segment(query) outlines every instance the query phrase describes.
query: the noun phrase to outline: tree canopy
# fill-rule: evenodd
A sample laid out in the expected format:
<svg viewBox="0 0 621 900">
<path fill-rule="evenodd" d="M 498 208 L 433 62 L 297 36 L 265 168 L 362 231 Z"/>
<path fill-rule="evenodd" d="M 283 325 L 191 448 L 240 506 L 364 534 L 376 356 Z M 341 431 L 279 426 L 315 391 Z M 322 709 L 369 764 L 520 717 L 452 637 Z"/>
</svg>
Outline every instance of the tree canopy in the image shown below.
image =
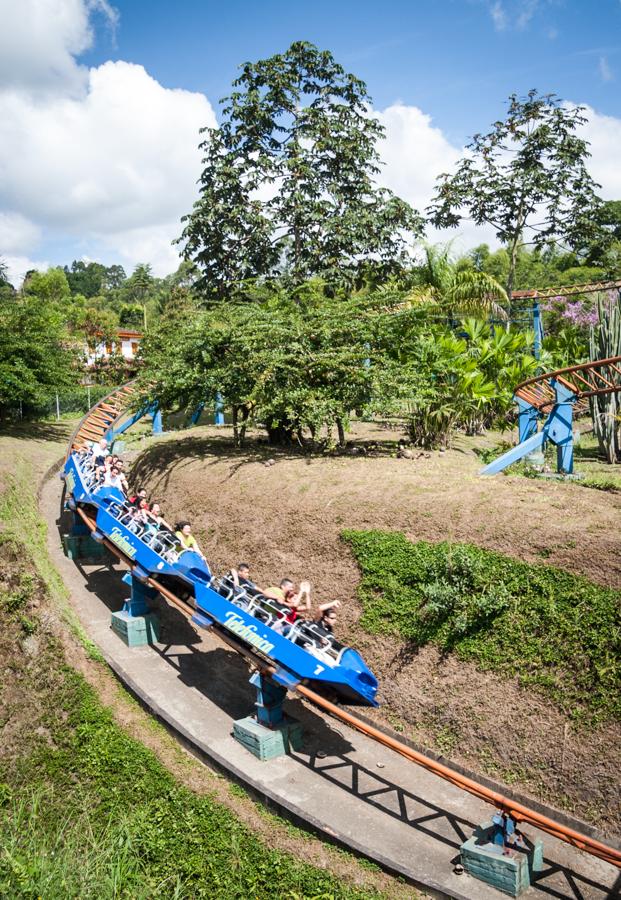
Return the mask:
<svg viewBox="0 0 621 900">
<path fill-rule="evenodd" d="M 321 276 L 330 284 L 352 284 L 364 263 L 390 273 L 406 263 L 407 234 L 417 236 L 422 233 L 423 219 L 405 202 L 375 183 L 380 164 L 376 146 L 384 128 L 369 112 L 370 99 L 363 81 L 346 72 L 329 53 L 306 42 L 296 42 L 284 53 L 253 63 L 245 63 L 222 110 L 223 120 L 219 128 L 202 129 L 207 134 L 200 146 L 204 153 L 199 199 L 187 217 L 181 239 L 186 259 L 194 261 L 201 273 L 200 283 L 204 291 L 215 291 L 222 297 L 237 285 L 258 276 L 286 276 L 295 284 L 313 276 Z"/>
<path fill-rule="evenodd" d="M 532 89 L 525 98 L 511 95 L 505 120 L 495 122 L 488 134 L 476 134 L 468 146 L 468 155 L 459 161 L 453 174 L 443 174 L 439 177 L 436 193 L 429 210 L 433 223 L 439 227 L 456 227 L 467 212 L 476 225 L 491 225 L 510 255 L 506 287 L 509 294 L 513 291 L 518 248 L 526 239 L 538 247 L 559 239 L 572 248 L 594 238 L 599 231 L 597 216 L 601 203 L 596 193 L 598 187 L 589 174 L 585 163 L 589 155 L 587 142 L 576 134 L 578 127 L 585 123 L 584 108 L 566 106 L 552 94 L 541 96 Z"/>
</svg>

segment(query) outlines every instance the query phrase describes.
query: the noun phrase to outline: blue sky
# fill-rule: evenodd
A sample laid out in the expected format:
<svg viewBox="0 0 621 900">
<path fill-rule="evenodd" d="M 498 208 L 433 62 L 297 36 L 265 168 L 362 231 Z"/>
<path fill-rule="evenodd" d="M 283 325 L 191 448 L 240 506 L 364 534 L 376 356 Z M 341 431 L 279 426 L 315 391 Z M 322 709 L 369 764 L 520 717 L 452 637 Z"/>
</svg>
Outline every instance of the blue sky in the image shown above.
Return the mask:
<svg viewBox="0 0 621 900">
<path fill-rule="evenodd" d="M 617 0 L 495 0 L 461 0 L 362 2 L 316 0 L 312 3 L 235 0 L 226 4 L 186 0 L 174 5 L 167 0 L 115 2 L 121 18 L 115 36 L 101 29 L 97 46 L 84 60 L 95 65 L 113 57 L 142 63 L 163 85 L 204 92 L 214 103 L 228 92 L 239 62 L 267 57 L 286 48 L 294 40 L 304 39 L 331 50 L 339 62 L 366 82 L 376 107 L 382 108 L 397 101 L 418 106 L 430 115 L 451 141 L 463 142 L 472 132 L 484 129 L 502 113 L 504 100 L 513 92 L 522 94 L 534 87 L 575 102 L 586 103 L 609 115 L 621 116 L 621 2 Z"/>
<path fill-rule="evenodd" d="M 170 241 L 180 233 L 179 218 L 192 208 L 200 166 L 198 128 L 217 121 L 219 99 L 228 93 L 240 63 L 281 52 L 294 40 L 305 39 L 330 50 L 341 64 L 367 82 L 374 109 L 387 131 L 380 151 L 386 163 L 382 181 L 421 210 L 430 201 L 437 173 L 451 169 L 469 136 L 502 117 L 508 95 L 535 88 L 587 106 L 589 120 L 583 135 L 592 143 L 592 171 L 607 198 L 621 198 L 621 173 L 618 160 L 621 137 L 621 0 L 437 0 L 433 2 L 290 2 L 233 0 L 227 4 L 184 0 L 176 4 L 163 0 L 0 0 L 0 173 L 0 256 L 7 261 L 15 281 L 31 266 L 70 263 L 75 257 L 122 263 L 129 272 L 137 262 L 150 262 L 159 275 L 174 270 L 179 259 Z M 458 250 L 495 238 L 464 223 L 457 236 Z"/>
</svg>

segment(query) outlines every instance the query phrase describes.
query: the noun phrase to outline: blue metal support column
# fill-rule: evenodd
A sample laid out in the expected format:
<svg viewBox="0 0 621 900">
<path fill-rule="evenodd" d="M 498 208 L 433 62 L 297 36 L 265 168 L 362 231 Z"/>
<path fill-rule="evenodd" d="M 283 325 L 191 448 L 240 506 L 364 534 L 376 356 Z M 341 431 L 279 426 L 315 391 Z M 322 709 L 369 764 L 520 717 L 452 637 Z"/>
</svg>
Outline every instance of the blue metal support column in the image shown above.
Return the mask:
<svg viewBox="0 0 621 900">
<path fill-rule="evenodd" d="M 199 403 L 192 415 L 190 421 L 190 426 L 194 426 L 198 424 L 203 411 L 205 404 L 204 400 L 203 402 Z"/>
<path fill-rule="evenodd" d="M 573 474 L 573 407 L 577 396 L 563 384 L 553 379 L 551 384 L 555 391 L 557 401 L 545 423 L 544 430 L 547 439 L 551 440 L 557 447 L 557 469 L 558 473 Z"/>
<path fill-rule="evenodd" d="M 542 446 L 546 438 L 545 431 L 543 430 L 534 434 L 525 441 L 512 448 L 483 468 L 479 473 L 481 475 L 493 475 L 498 473 L 513 463 L 517 462 L 525 456 Z"/>
<path fill-rule="evenodd" d="M 144 584 L 136 578 L 128 571 L 122 578 L 123 582 L 131 587 L 131 597 L 124 604 L 123 609 L 129 616 L 134 617 L 144 616 L 150 613 L 149 607 L 147 601 L 155 599 L 157 592 L 152 588 Z"/>
<path fill-rule="evenodd" d="M 516 401 L 518 408 L 518 419 L 519 441 L 521 443 L 529 438 L 537 432 L 539 414 L 537 409 L 529 403 L 521 398 L 517 396 Z"/>
<path fill-rule="evenodd" d="M 163 434 L 163 423 L 161 410 L 156 406 L 152 411 L 152 435 L 159 435 Z"/>
<path fill-rule="evenodd" d="M 543 328 L 540 305 L 538 301 L 535 301 L 533 305 L 533 324 L 535 336 L 534 337 L 534 355 L 536 359 L 540 359 L 543 339 Z"/>
<path fill-rule="evenodd" d="M 224 415 L 224 407 L 221 394 L 218 392 L 215 399 L 214 420 L 214 425 L 220 426 L 225 424 Z"/>
<path fill-rule="evenodd" d="M 91 532 L 88 526 L 78 514 L 75 510 L 72 514 L 72 525 L 69 534 L 74 537 L 81 536 L 89 536 Z"/>
<path fill-rule="evenodd" d="M 124 421 L 117 427 L 109 429 L 104 436 L 112 443 L 118 436 L 122 434 L 131 427 L 144 416 L 148 414 L 152 414 L 153 407 L 149 407 L 145 406 L 140 409 L 128 419 Z"/>
<path fill-rule="evenodd" d="M 257 689 L 257 700 L 255 704 L 257 722 L 268 728 L 274 728 L 283 722 L 284 715 L 282 706 L 287 693 L 287 689 L 276 684 L 268 677 L 257 671 L 250 679 L 250 683 Z"/>
</svg>

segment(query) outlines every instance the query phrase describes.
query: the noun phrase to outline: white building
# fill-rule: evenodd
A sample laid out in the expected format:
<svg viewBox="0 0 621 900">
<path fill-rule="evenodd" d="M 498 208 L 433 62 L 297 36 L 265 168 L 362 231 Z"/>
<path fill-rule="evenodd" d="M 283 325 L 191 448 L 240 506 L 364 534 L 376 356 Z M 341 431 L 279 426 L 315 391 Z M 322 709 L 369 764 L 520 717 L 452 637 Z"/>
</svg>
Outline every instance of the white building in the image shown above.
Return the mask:
<svg viewBox="0 0 621 900">
<path fill-rule="evenodd" d="M 92 366 L 97 360 L 106 359 L 114 354 L 119 353 L 129 362 L 133 362 L 137 355 L 141 340 L 143 339 L 143 333 L 135 331 L 120 329 L 117 333 L 118 337 L 117 340 L 110 342 L 101 342 L 93 351 L 86 349 L 86 366 Z"/>
</svg>

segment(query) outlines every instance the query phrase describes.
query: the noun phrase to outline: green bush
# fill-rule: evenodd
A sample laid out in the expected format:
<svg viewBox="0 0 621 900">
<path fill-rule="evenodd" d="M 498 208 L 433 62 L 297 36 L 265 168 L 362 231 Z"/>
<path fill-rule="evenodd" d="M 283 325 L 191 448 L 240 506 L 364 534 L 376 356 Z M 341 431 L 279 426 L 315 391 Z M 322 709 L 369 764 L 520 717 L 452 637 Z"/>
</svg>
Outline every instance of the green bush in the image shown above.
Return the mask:
<svg viewBox="0 0 621 900">
<path fill-rule="evenodd" d="M 505 676 L 518 675 L 523 684 L 536 686 L 550 696 L 568 713 L 588 712 L 592 718 L 621 717 L 621 594 L 551 566 L 529 564 L 467 544 L 409 542 L 401 532 L 345 531 L 342 536 L 351 546 L 362 572 L 359 594 L 363 607 L 362 626 L 373 634 L 398 634 L 418 647 L 431 641 L 486 669 L 494 670 Z"/>
</svg>

